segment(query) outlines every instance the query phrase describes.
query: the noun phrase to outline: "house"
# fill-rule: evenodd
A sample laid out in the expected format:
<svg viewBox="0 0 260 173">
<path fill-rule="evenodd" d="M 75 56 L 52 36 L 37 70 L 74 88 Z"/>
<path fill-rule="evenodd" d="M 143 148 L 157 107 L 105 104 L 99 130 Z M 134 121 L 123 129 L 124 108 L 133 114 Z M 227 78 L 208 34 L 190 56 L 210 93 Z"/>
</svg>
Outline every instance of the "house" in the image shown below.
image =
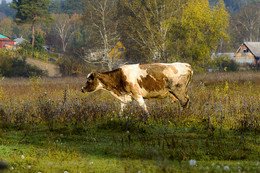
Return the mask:
<svg viewBox="0 0 260 173">
<path fill-rule="evenodd" d="M 230 58 L 230 59 L 234 59 L 233 58 L 235 54 L 232 52 L 227 52 L 225 53 L 214 53 L 211 55 L 211 59 L 214 59 L 215 57 L 226 56 Z"/>
<path fill-rule="evenodd" d="M 4 49 L 13 50 L 14 44 L 15 42 L 7 37 L 1 34 L 0 35 L 0 49 Z"/>
<path fill-rule="evenodd" d="M 20 37 L 21 38 L 17 38 L 12 41 L 14 41 L 16 46 L 20 46 L 24 41 L 26 41 L 24 38 Z"/>
<path fill-rule="evenodd" d="M 260 42 L 244 42 L 239 48 L 236 52 L 234 56 L 234 60 L 238 63 L 243 65 L 244 64 L 256 65 L 260 65 Z"/>
</svg>

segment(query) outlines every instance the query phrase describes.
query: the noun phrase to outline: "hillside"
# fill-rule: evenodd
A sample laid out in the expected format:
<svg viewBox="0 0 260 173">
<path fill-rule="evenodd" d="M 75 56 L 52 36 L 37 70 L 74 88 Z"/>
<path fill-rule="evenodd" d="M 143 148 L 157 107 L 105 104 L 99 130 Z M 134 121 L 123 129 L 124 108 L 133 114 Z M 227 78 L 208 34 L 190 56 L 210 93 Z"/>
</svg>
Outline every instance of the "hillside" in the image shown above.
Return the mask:
<svg viewBox="0 0 260 173">
<path fill-rule="evenodd" d="M 37 67 L 44 71 L 48 71 L 47 72 L 48 77 L 60 77 L 61 75 L 59 67 L 60 66 L 56 66 L 58 65 L 48 63 L 33 59 L 29 58 L 27 58 L 26 61 L 27 63 Z"/>
</svg>

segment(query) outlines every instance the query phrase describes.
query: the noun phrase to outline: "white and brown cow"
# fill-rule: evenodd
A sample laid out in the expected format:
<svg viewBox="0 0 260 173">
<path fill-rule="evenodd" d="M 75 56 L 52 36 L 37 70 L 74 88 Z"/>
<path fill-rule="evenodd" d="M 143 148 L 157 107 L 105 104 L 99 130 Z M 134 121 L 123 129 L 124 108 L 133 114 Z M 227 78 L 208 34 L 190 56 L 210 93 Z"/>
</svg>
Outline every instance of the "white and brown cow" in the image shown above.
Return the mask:
<svg viewBox="0 0 260 173">
<path fill-rule="evenodd" d="M 104 89 L 110 92 L 110 93 L 121 101 L 121 114 L 127 103 L 132 101 L 133 97 L 138 103 L 145 111 L 148 115 L 148 111 L 144 99 L 155 98 L 164 98 L 168 96 L 171 96 L 178 99 L 181 105 L 185 108 L 188 104 L 189 100 L 189 96 L 187 94 L 188 86 L 191 80 L 193 73 L 192 69 L 190 65 L 186 63 L 154 63 L 150 64 L 141 64 L 125 65 L 119 68 L 112 71 L 101 73 L 95 72 L 91 72 L 87 77 L 86 85 L 82 88 L 82 92 L 92 92 L 100 89 Z"/>
</svg>

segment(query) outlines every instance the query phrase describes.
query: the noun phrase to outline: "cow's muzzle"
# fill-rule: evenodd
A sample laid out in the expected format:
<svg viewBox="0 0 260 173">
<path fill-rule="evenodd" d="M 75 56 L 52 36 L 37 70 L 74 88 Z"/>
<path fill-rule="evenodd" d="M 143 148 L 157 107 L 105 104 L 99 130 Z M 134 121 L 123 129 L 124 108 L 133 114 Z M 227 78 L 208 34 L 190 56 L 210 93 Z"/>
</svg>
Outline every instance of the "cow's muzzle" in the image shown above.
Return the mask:
<svg viewBox="0 0 260 173">
<path fill-rule="evenodd" d="M 85 93 L 83 86 L 81 89 L 82 93 Z"/>
</svg>

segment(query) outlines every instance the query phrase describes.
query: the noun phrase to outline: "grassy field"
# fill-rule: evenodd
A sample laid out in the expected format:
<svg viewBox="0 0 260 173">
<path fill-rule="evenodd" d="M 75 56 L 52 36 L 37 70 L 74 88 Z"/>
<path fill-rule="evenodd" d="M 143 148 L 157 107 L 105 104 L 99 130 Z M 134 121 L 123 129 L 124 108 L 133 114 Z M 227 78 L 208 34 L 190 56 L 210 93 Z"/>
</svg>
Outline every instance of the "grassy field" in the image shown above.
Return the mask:
<svg viewBox="0 0 260 173">
<path fill-rule="evenodd" d="M 6 79 L 0 80 L 0 159 L 8 163 L 10 167 L 5 172 L 59 172 L 63 173 L 72 172 L 181 172 L 260 172 L 260 166 L 260 76 L 260 72 L 242 72 L 240 73 L 222 73 L 195 75 L 191 85 L 189 93 L 191 100 L 190 107 L 183 111 L 178 103 L 172 103 L 170 99 L 156 100 L 147 100 L 146 103 L 151 114 L 145 122 L 142 116 L 143 112 L 136 102 L 129 104 L 123 116 L 117 116 L 120 109 L 119 101 L 114 98 L 107 92 L 103 91 L 87 94 L 81 94 L 80 89 L 86 80 L 82 77 L 70 78 L 43 78 L 33 77 L 29 79 L 19 78 Z"/>
</svg>

